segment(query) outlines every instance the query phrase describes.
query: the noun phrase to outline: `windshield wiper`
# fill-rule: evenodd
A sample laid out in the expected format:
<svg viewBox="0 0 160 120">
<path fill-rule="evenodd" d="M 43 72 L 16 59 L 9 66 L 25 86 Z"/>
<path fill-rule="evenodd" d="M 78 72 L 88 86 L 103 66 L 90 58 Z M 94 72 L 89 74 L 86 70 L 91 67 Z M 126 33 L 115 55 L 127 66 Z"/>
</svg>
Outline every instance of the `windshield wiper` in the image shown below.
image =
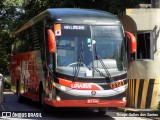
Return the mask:
<svg viewBox="0 0 160 120">
<path fill-rule="evenodd" d="M 109 72 L 104 63 L 98 54 L 96 54 L 96 59 L 100 61 L 101 64 L 107 75 L 111 83 L 112 82 L 114 81 Z M 106 77 L 105 76 L 105 78 L 106 78 Z"/>
<path fill-rule="evenodd" d="M 79 74 L 80 67 L 81 65 L 84 61 L 84 53 L 83 42 L 82 40 L 81 46 L 81 48 L 82 46 L 81 51 L 78 64 L 77 65 L 75 68 L 75 72 L 73 80 L 76 80 Z"/>
<path fill-rule="evenodd" d="M 101 77 L 102 76 L 106 78 L 106 76 L 102 73 L 104 72 L 101 72 L 98 68 L 94 67 L 93 69 L 99 73 Z"/>
<path fill-rule="evenodd" d="M 96 48 L 96 42 L 95 45 L 95 50 L 96 60 L 100 60 L 99 61 L 101 64 L 107 75 L 111 83 L 112 82 L 114 81 L 109 72 L 103 61 L 99 55 L 98 54 Z M 103 75 L 102 72 L 101 74 Z M 107 78 L 106 76 L 105 78 Z M 99 73 L 100 73 L 100 72 L 99 71 Z"/>
</svg>

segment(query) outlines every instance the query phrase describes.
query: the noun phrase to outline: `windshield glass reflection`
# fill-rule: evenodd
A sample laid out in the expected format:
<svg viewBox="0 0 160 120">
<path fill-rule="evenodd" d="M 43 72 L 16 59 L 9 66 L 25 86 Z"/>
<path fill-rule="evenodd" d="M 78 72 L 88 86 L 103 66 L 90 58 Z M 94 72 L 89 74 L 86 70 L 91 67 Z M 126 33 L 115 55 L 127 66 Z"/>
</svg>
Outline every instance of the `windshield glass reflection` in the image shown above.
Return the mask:
<svg viewBox="0 0 160 120">
<path fill-rule="evenodd" d="M 67 29 L 62 29 L 62 35 L 57 37 L 57 72 L 60 72 L 65 74 L 72 75 L 74 76 L 78 69 L 78 75 L 76 76 L 101 77 L 106 77 L 109 75 L 107 75 L 104 67 L 100 61 L 99 58 L 100 59 L 101 59 L 109 73 L 112 75 L 114 75 L 118 73 L 123 72 L 122 58 L 121 49 L 123 37 L 121 28 L 118 26 L 86 26 L 86 25 L 80 30 Z M 98 55 L 99 59 L 95 56 Z"/>
</svg>

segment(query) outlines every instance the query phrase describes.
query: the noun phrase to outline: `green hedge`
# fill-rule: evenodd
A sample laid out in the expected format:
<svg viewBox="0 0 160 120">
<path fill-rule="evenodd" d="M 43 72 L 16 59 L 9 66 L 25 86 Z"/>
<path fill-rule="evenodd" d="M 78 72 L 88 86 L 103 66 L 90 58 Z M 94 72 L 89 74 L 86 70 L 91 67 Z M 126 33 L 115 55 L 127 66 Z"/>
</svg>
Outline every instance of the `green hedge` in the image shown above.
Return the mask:
<svg viewBox="0 0 160 120">
<path fill-rule="evenodd" d="M 9 89 L 11 89 L 11 77 L 7 76 L 8 77 L 4 77 L 4 88 Z"/>
</svg>

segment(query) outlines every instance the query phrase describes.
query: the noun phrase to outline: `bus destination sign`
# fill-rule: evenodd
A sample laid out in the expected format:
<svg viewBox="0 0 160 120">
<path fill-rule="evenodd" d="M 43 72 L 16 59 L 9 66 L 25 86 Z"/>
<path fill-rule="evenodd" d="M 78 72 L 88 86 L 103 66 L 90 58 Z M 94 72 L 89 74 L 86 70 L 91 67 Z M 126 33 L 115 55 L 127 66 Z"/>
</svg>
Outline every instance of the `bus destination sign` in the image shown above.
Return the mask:
<svg viewBox="0 0 160 120">
<path fill-rule="evenodd" d="M 86 30 L 86 29 L 84 25 L 65 25 L 64 24 L 63 29 L 68 30 Z"/>
</svg>

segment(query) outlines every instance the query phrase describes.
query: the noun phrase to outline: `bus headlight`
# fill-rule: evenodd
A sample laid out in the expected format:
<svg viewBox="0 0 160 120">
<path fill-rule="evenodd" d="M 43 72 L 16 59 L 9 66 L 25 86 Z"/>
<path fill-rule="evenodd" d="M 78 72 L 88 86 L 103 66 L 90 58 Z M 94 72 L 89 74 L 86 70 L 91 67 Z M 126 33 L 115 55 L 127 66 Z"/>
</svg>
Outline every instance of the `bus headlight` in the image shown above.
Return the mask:
<svg viewBox="0 0 160 120">
<path fill-rule="evenodd" d="M 61 85 L 54 82 L 53 81 L 53 86 L 57 88 L 62 91 L 67 91 L 71 90 L 71 88 L 64 86 Z"/>
<path fill-rule="evenodd" d="M 53 81 L 53 86 L 56 87 L 56 83 L 54 82 Z"/>
<path fill-rule="evenodd" d="M 61 86 L 60 88 L 62 91 L 66 91 L 67 90 L 65 86 Z"/>
<path fill-rule="evenodd" d="M 59 101 L 61 101 L 61 98 L 58 96 L 56 96 L 56 100 Z"/>
</svg>

